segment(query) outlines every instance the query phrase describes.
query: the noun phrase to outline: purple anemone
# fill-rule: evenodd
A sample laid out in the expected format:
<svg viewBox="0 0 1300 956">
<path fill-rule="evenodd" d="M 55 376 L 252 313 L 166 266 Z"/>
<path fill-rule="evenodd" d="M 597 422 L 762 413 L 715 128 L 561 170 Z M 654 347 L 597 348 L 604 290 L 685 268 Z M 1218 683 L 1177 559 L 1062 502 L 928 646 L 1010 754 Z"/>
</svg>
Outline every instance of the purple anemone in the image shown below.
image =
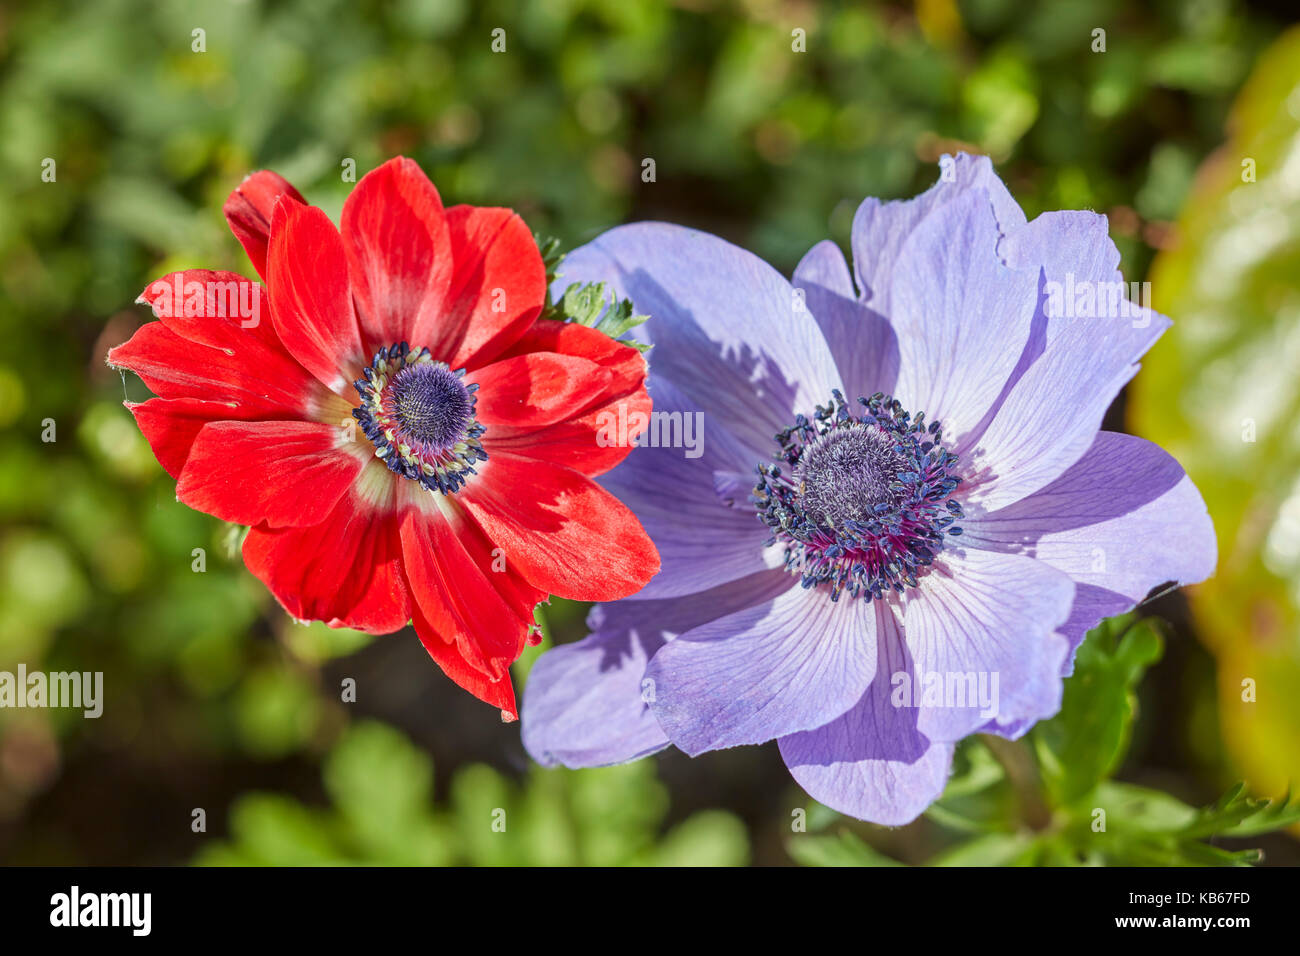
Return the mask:
<svg viewBox="0 0 1300 956">
<path fill-rule="evenodd" d="M 886 825 L 908 823 L 943 792 L 956 742 L 977 731 L 1013 738 L 1057 711 L 1076 647 L 1101 618 L 1129 610 L 1158 585 L 1201 581 L 1213 572 L 1217 544 L 1202 498 L 1175 460 L 1147 440 L 1099 429 L 1106 410 L 1169 321 L 1128 298 L 1104 216 L 1084 211 L 1048 212 L 1029 222 L 985 159 L 962 155 L 942 161 L 940 182 L 909 202 L 864 201 L 852 223 L 852 272 L 836 245 L 823 240 L 799 262 L 792 284 L 755 256 L 709 234 L 667 224 L 641 223 L 613 229 L 566 258 L 562 282 L 606 281 L 652 319 L 634 333 L 648 343 L 655 414 L 636 451 L 601 481 L 634 510 L 659 549 L 663 570 L 632 598 L 592 609 L 587 639 L 545 652 L 529 676 L 522 713 L 524 744 L 539 763 L 584 767 L 626 762 L 673 745 L 689 754 L 774 740 L 794 778 L 812 797 L 841 812 Z M 703 425 L 702 441 L 688 442 L 694 421 Z"/>
</svg>

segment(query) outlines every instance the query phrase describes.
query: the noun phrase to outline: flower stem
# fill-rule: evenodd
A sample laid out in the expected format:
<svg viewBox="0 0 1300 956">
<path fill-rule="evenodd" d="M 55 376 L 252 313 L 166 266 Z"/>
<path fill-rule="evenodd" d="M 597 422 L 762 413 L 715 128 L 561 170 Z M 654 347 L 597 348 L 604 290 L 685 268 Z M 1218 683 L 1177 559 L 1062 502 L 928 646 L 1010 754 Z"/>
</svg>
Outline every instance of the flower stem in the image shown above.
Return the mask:
<svg viewBox="0 0 1300 956">
<path fill-rule="evenodd" d="M 1016 795 L 1024 823 L 1035 831 L 1045 830 L 1050 824 L 1052 817 L 1051 811 L 1044 798 L 1037 764 L 1024 739 L 1014 741 L 990 734 L 980 734 L 979 738 L 1003 768 Z"/>
</svg>

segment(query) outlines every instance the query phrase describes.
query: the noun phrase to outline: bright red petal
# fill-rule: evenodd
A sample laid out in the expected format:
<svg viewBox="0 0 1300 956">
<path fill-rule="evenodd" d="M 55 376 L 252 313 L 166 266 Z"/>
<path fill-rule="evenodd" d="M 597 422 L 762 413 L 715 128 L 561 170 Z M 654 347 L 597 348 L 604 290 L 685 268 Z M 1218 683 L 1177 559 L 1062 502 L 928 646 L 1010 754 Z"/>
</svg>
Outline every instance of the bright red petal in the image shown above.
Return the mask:
<svg viewBox="0 0 1300 956">
<path fill-rule="evenodd" d="M 508 349 L 500 355 L 499 359 L 532 353 L 554 353 L 582 358 L 592 361 L 613 373 L 609 381 L 606 397 L 635 389 L 644 383 L 647 371 L 646 361 L 640 352 L 628 345 L 614 340 L 599 330 L 574 323 L 540 318 Z"/>
<path fill-rule="evenodd" d="M 192 508 L 238 524 L 277 527 L 302 527 L 323 522 L 346 491 L 351 487 L 366 461 L 339 445 L 340 431 L 336 426 L 309 422 L 270 421 L 254 422 L 223 421 L 210 423 L 199 432 L 177 484 L 177 498 Z"/>
<path fill-rule="evenodd" d="M 598 601 L 619 599 L 639 591 L 659 569 L 658 551 L 633 514 L 619 501 L 577 471 L 548 463 L 497 453 L 482 465 L 481 472 L 456 495 L 479 525 L 502 550 L 508 563 L 519 568 L 532 585 L 558 596 L 578 600 Z"/>
<path fill-rule="evenodd" d="M 570 417 L 604 392 L 613 373 L 586 359 L 549 353 L 532 353 L 498 361 L 469 373 L 465 378 L 466 383 L 479 385 L 475 417 L 485 425 L 546 426 Z"/>
<path fill-rule="evenodd" d="M 125 402 L 161 465 L 174 478 L 178 478 L 199 431 L 210 422 L 227 420 L 238 416 L 239 410 L 228 403 L 208 401 L 191 398 L 166 399 L 154 398 L 143 403 Z"/>
<path fill-rule="evenodd" d="M 522 653 L 533 605 L 527 607 L 526 618 L 501 595 L 495 577 L 506 583 L 508 563 L 502 560 L 495 571 L 490 564 L 483 567 L 461 537 L 478 534 L 472 523 L 461 517 L 448 518 L 435 508 L 410 508 L 400 521 L 404 568 L 413 598 L 444 641 L 455 644 L 459 657 L 493 681 L 506 675 L 509 665 Z"/>
<path fill-rule="evenodd" d="M 276 332 L 271 316 L 270 301 L 263 286 L 238 274 L 215 270 L 194 269 L 173 272 L 151 282 L 136 301 L 150 306 L 155 316 L 180 336 L 195 343 L 225 350 L 241 352 L 246 361 L 260 361 L 270 357 L 290 364 L 294 375 L 304 380 L 310 377 L 289 353 Z"/>
<path fill-rule="evenodd" d="M 410 340 L 412 347 L 428 346 L 435 357 L 446 361 L 454 368 L 473 368 L 486 363 L 518 339 L 536 319 L 544 303 L 546 290 L 545 269 L 535 241 L 522 219 L 507 209 L 458 205 L 445 211 L 455 267 L 443 315 L 422 317 L 414 325 Z"/>
<path fill-rule="evenodd" d="M 280 202 L 275 208 L 268 254 L 268 282 L 275 328 L 286 347 L 317 379 L 339 394 L 351 392 L 351 382 L 368 362 L 353 306 L 345 253 L 340 235 L 323 211 L 315 207 Z"/>
<path fill-rule="evenodd" d="M 633 440 L 648 426 L 653 402 L 643 387 L 627 396 L 617 398 L 579 417 L 541 428 L 498 426 L 491 428 L 482 440 L 489 456 L 504 453 L 565 466 L 590 477 L 603 474 L 621 463 L 633 449 Z"/>
<path fill-rule="evenodd" d="M 545 427 L 497 424 L 483 437 L 490 455 L 493 449 L 563 465 L 589 476 L 601 475 L 621 462 L 632 449 L 632 441 L 647 426 L 653 405 L 644 385 L 648 366 L 638 350 L 609 338 L 606 334 L 585 326 L 539 319 L 532 328 L 502 355 L 502 359 L 519 355 L 555 353 L 583 358 L 598 364 L 607 375 L 605 387 L 584 404 L 574 406 L 566 419 Z"/>
<path fill-rule="evenodd" d="M 478 698 L 499 708 L 507 720 L 518 720 L 518 713 L 512 683 L 508 673 L 496 680 L 491 679 L 464 660 L 455 641 L 447 641 L 441 636 L 445 632 L 425 617 L 418 605 L 413 602 L 413 621 L 418 636 L 430 655 L 452 681 Z"/>
<path fill-rule="evenodd" d="M 489 580 L 516 617 L 527 627 L 534 623 L 534 610 L 537 604 L 548 599 L 548 593 L 533 586 L 525 577 L 520 568 L 509 564 L 505 559 L 504 553 L 463 510 L 454 526 L 460 544 L 468 554 L 476 567 L 480 569 Z"/>
<path fill-rule="evenodd" d="M 143 291 L 138 301 L 149 305 L 161 324 L 188 342 L 220 350 L 231 363 L 246 368 L 249 376 L 272 387 L 267 390 L 304 396 L 294 404 L 300 406 L 308 401 L 307 396 L 318 398 L 324 391 L 312 375 L 288 352 L 278 336 L 271 317 L 270 302 L 262 286 L 234 273 L 209 270 L 181 270 L 156 279 Z M 212 358 L 205 349 L 194 349 L 186 364 L 203 364 Z"/>
<path fill-rule="evenodd" d="M 331 626 L 346 626 L 374 633 L 390 633 L 400 629 L 411 618 L 411 606 L 401 572 L 401 549 L 397 519 L 388 512 L 387 506 L 368 503 L 355 490 L 343 496 L 322 523 L 304 528 L 269 529 L 254 527 L 244 541 L 243 556 L 248 569 L 267 585 L 289 614 L 299 620 L 321 619 Z"/>
<path fill-rule="evenodd" d="M 236 406 L 226 418 L 251 419 L 261 417 L 288 418 L 309 417 L 321 388 L 318 384 L 294 372 L 287 357 L 281 356 L 279 362 L 271 352 L 261 353 L 266 361 L 249 360 L 249 355 L 260 353 L 250 338 L 246 348 L 226 350 L 204 346 L 183 338 L 160 322 L 149 322 L 139 328 L 128 342 L 108 352 L 109 365 L 134 371 L 156 395 L 166 398 L 189 398 L 230 403 Z"/>
<path fill-rule="evenodd" d="M 302 205 L 306 202 L 299 192 L 282 177 L 272 171 L 259 171 L 248 176 L 229 196 L 224 206 L 224 213 L 232 231 L 242 244 L 259 275 L 266 277 L 267 248 L 274 209 L 278 201 L 285 197 Z"/>
<path fill-rule="evenodd" d="M 398 156 L 365 175 L 346 200 L 342 215 L 342 236 L 359 317 L 368 342 L 368 352 L 409 339 L 415 325 L 433 325 L 442 312 L 451 280 L 453 260 L 447 222 L 437 190 L 414 161 Z"/>
</svg>

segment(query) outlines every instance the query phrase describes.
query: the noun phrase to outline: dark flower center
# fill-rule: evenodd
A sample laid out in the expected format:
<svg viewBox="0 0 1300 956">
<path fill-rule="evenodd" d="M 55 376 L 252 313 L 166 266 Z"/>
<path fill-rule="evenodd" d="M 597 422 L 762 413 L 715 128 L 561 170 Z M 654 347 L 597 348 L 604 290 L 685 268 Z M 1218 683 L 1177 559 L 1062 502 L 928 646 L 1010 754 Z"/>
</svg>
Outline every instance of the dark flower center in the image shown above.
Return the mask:
<svg viewBox="0 0 1300 956">
<path fill-rule="evenodd" d="M 392 471 L 443 494 L 456 492 L 475 471 L 473 464 L 488 458 L 479 440 L 486 429 L 474 419 L 477 385 L 463 383 L 464 369 L 451 370 L 447 364 L 433 359 L 426 347 L 414 353 L 404 342 L 380 350 L 354 385 L 361 397 L 361 405 L 352 413 L 375 446 L 377 454 Z"/>
<path fill-rule="evenodd" d="M 837 428 L 805 449 L 796 467 L 796 483 L 802 490 L 803 507 L 812 520 L 827 527 L 844 527 L 849 521 L 864 522 L 875 517 L 875 505 L 895 502 L 902 492 L 896 477 L 907 469 L 904 456 L 893 450 L 894 442 L 884 431 L 867 426 Z"/>
<path fill-rule="evenodd" d="M 405 366 L 393 376 L 390 387 L 395 418 L 408 435 L 420 442 L 439 447 L 448 447 L 462 436 L 473 416 L 475 400 L 461 381 L 460 375 L 441 363 L 420 363 Z"/>
<path fill-rule="evenodd" d="M 795 424 L 775 437 L 781 448 L 777 460 L 790 468 L 788 476 L 780 464 L 759 464 L 759 480 L 750 499 L 758 505 L 760 519 L 773 531 L 767 545 L 784 545 L 786 570 L 799 574 L 804 588 L 827 584 L 835 601 L 845 589 L 853 596 L 880 598 L 890 589 L 900 592 L 915 585 L 943 545 L 945 536 L 962 533 L 953 523 L 963 515 L 960 504 L 950 497 L 961 481 L 955 474 L 958 459 L 942 447 L 942 431 L 938 421 L 925 424 L 923 412 L 913 418 L 894 398 L 878 393 L 869 399 L 859 398 L 863 414 L 853 415 L 838 390 L 831 405 L 818 407 L 812 421 L 798 415 Z"/>
</svg>

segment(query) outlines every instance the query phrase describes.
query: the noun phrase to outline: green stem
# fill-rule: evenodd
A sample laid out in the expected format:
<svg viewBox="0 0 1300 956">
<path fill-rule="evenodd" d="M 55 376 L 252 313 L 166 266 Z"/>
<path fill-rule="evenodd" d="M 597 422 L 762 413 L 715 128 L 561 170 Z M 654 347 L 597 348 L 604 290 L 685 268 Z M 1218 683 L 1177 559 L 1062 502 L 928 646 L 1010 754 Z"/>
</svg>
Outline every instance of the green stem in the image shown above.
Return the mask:
<svg viewBox="0 0 1300 956">
<path fill-rule="evenodd" d="M 1045 830 L 1051 823 L 1052 813 L 1044 798 L 1037 765 L 1024 739 L 1013 741 L 990 734 L 980 734 L 979 738 L 1003 768 L 1016 795 L 1024 822 L 1034 831 Z"/>
</svg>

